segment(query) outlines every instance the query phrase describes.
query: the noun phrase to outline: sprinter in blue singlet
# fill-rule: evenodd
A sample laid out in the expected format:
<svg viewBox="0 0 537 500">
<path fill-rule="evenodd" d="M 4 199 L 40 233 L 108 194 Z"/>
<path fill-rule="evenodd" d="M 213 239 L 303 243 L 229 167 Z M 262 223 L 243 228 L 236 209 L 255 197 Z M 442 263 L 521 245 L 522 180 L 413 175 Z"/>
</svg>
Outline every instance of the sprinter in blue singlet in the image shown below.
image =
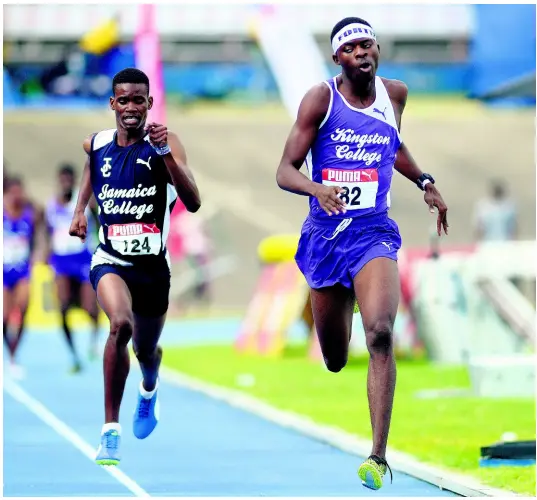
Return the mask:
<svg viewBox="0 0 537 500">
<path fill-rule="evenodd" d="M 196 212 L 201 206 L 200 196 L 193 176 L 187 165 L 185 150 L 178 137 L 161 124 L 146 123 L 147 115 L 153 104 L 147 76 L 138 69 L 128 68 L 116 74 L 113 80 L 110 105 L 115 114 L 116 128 L 93 134 L 83 142 L 87 157 L 70 234 L 85 239 L 87 234 L 87 219 L 84 212 L 93 193 L 98 202 L 100 222 L 99 245 L 92 258 L 90 278 L 97 295 L 98 301 L 110 321 L 110 330 L 104 351 L 105 417 L 96 462 L 102 465 L 117 465 L 120 459 L 121 427 L 119 423 L 120 406 L 129 369 L 128 343 L 132 337 L 134 352 L 139 362 L 143 377 L 139 386 L 138 401 L 133 420 L 133 432 L 138 439 L 145 439 L 157 425 L 159 414 L 157 395 L 158 375 L 162 352 L 158 342 L 165 320 L 168 307 L 170 284 L 170 261 L 166 245 L 170 224 L 170 213 L 178 196 L 189 212 Z"/>
<path fill-rule="evenodd" d="M 350 17 L 336 23 L 331 34 L 333 61 L 343 69 L 339 75 L 312 88 L 303 98 L 296 121 L 290 133 L 277 174 L 277 182 L 282 189 L 309 197 L 310 211 L 303 227 L 295 259 L 311 289 L 311 301 L 314 319 L 326 367 L 333 372 L 341 371 L 347 362 L 354 302 L 358 302 L 370 355 L 368 382 L 368 394 L 373 436 L 372 452 L 358 470 L 364 486 L 378 490 L 388 469 L 385 455 L 395 387 L 396 372 L 393 351 L 393 326 L 398 306 L 400 288 L 396 261 L 401 242 L 398 226 L 389 216 L 391 182 L 394 169 L 425 191 L 424 198 L 431 211 L 438 209 L 437 229 L 439 236 L 442 228 L 447 232 L 447 208 L 430 175 L 421 172 L 400 137 L 401 118 L 408 94 L 405 83 L 376 76 L 380 54 L 375 34 L 369 23 L 360 18 Z M 298 171 L 305 161 L 309 177 Z"/>
<path fill-rule="evenodd" d="M 16 357 L 24 331 L 26 313 L 29 305 L 31 264 L 35 248 L 36 236 L 43 228 L 43 215 L 42 211 L 29 202 L 22 180 L 16 176 L 10 176 L 4 179 L 3 222 L 3 333 L 4 343 L 9 352 L 12 374 L 18 376 L 22 375 L 22 368 L 17 364 Z M 9 320 L 15 310 L 19 315 L 19 322 L 15 335 L 10 335 Z"/>
<path fill-rule="evenodd" d="M 78 305 L 87 312 L 92 322 L 92 330 L 90 346 L 90 359 L 96 359 L 98 352 L 98 309 L 96 295 L 89 278 L 92 254 L 96 246 L 96 206 L 92 211 L 88 205 L 86 212 L 88 220 L 88 236 L 84 242 L 69 235 L 69 230 L 75 207 L 77 194 L 74 189 L 76 181 L 74 168 L 70 165 L 66 164 L 59 167 L 58 174 L 58 191 L 47 203 L 45 211 L 49 257 L 49 263 L 54 273 L 56 294 L 57 294 L 65 337 L 72 356 L 72 372 L 79 372 L 82 366 L 67 319 L 68 310 L 74 305 Z"/>
</svg>

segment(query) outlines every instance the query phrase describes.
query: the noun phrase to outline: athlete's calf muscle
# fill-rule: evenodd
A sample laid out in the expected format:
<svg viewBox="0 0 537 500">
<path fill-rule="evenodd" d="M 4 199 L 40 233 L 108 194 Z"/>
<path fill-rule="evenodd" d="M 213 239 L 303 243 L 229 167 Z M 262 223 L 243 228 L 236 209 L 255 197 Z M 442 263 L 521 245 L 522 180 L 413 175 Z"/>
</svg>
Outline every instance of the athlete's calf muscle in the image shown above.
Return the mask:
<svg viewBox="0 0 537 500">
<path fill-rule="evenodd" d="M 348 352 L 352 323 L 354 299 L 354 295 L 351 290 L 340 285 L 311 290 L 311 302 L 314 321 L 321 349 L 325 363 L 329 371 L 338 372 L 347 364 Z"/>
</svg>

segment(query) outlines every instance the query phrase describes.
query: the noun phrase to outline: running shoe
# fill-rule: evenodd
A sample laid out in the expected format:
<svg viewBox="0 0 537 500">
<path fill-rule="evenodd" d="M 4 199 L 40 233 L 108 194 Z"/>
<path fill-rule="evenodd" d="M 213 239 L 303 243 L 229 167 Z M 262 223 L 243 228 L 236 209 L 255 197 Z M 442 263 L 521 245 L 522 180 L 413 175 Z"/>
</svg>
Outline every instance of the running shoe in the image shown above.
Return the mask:
<svg viewBox="0 0 537 500">
<path fill-rule="evenodd" d="M 147 398 L 147 391 L 144 390 L 142 381 L 140 382 L 138 396 L 138 401 L 133 418 L 133 431 L 135 436 L 139 439 L 144 439 L 150 435 L 157 425 L 159 418 L 158 384 L 158 383 L 158 380 L 153 395 Z"/>
<path fill-rule="evenodd" d="M 110 465 L 117 466 L 120 461 L 120 456 L 119 451 L 121 440 L 120 434 L 117 430 L 113 429 L 101 434 L 101 443 L 98 449 L 96 459 L 96 463 L 100 465 Z"/>
<path fill-rule="evenodd" d="M 393 479 L 392 472 L 386 460 L 375 455 L 371 455 L 358 469 L 358 475 L 362 481 L 362 485 L 373 490 L 377 490 L 381 488 L 383 484 L 383 478 L 388 470 L 390 473 L 391 482 Z"/>
</svg>

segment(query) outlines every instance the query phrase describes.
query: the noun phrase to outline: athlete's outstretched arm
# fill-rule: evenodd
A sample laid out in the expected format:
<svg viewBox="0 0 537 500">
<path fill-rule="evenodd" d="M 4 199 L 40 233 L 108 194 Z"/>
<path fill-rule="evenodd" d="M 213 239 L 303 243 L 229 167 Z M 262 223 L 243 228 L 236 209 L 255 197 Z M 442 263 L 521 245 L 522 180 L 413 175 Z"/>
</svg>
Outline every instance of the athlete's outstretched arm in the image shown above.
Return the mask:
<svg viewBox="0 0 537 500">
<path fill-rule="evenodd" d="M 87 229 L 87 219 L 85 215 L 85 210 L 93 193 L 91 182 L 90 169 L 90 164 L 91 140 L 93 135 L 86 138 L 83 144 L 84 149 L 88 156 L 87 157 L 82 175 L 77 201 L 69 233 L 72 236 L 77 236 L 83 241 L 85 241 Z"/>
<path fill-rule="evenodd" d="M 437 231 L 440 236 L 442 227 L 447 235 L 448 234 L 447 207 L 440 193 L 434 184 L 428 182 L 425 186 L 425 191 L 424 200 L 427 204 L 431 213 L 434 213 L 434 207 L 438 208 Z M 411 155 L 406 145 L 402 143 L 397 153 L 394 168 L 405 177 L 415 184 L 423 173 Z M 392 80 L 387 87 L 390 98 L 396 105 L 398 109 L 396 114 L 399 130 L 401 130 L 401 121 L 403 112 L 406 105 L 408 94 L 408 88 L 403 82 Z"/>
<path fill-rule="evenodd" d="M 84 140 L 83 147 L 87 155 L 86 161 L 82 175 L 79 191 L 77 202 L 75 209 L 75 213 L 84 213 L 87 207 L 93 192 L 91 183 L 90 168 L 91 141 L 94 134 L 92 134 Z"/>
<path fill-rule="evenodd" d="M 292 128 L 285 145 L 281 161 L 277 170 L 276 178 L 278 186 L 282 189 L 297 194 L 307 196 L 313 196 L 317 198 L 321 207 L 328 215 L 345 213 L 345 204 L 337 195 L 343 190 L 337 186 L 326 186 L 312 181 L 299 171 L 305 160 L 307 155 L 315 140 L 319 127 L 324 119 L 328 110 L 330 99 L 330 90 L 325 84 L 321 83 L 309 90 L 304 97 L 299 108 L 297 118 Z"/>
<path fill-rule="evenodd" d="M 425 192 L 424 199 L 428 206 L 431 213 L 434 213 L 434 207 L 438 208 L 437 231 L 440 236 L 442 227 L 446 235 L 448 234 L 447 207 L 440 193 L 434 184 L 428 182 L 424 188 Z M 397 153 L 395 168 L 397 171 L 416 184 L 422 173 L 408 150 L 403 143 Z"/>
<path fill-rule="evenodd" d="M 75 213 L 84 213 L 88 205 L 90 199 L 93 193 L 91 182 L 90 173 L 90 162 L 89 157 L 86 160 L 82 175 L 78 196 L 77 203 L 75 209 Z"/>
</svg>

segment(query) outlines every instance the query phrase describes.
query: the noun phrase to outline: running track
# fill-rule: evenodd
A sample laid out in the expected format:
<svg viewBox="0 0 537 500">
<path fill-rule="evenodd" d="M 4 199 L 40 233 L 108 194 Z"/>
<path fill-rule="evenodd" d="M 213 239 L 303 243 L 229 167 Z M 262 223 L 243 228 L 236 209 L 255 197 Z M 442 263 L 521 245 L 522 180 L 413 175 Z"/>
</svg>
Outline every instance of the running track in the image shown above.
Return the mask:
<svg viewBox="0 0 537 500">
<path fill-rule="evenodd" d="M 4 380 L 4 496 L 26 497 L 45 496 L 93 497 L 148 496 L 391 496 L 456 496 L 452 493 L 395 471 L 393 484 L 388 483 L 379 493 L 362 488 L 356 472 L 360 459 L 202 394 L 161 381 L 161 421 L 152 435 L 142 442 L 132 436 L 131 421 L 139 378 L 138 370 L 131 368 L 120 418 L 123 429 L 122 463 L 113 474 L 91 461 L 98 443 L 103 414 L 101 361 L 87 364 L 85 371 L 77 376 L 66 375 L 68 360 L 65 347 L 59 334 L 39 334 L 29 331 L 21 348 L 21 361 L 27 372 L 22 380 Z M 87 343 L 87 336 L 80 334 L 76 339 L 82 349 Z"/>
</svg>

